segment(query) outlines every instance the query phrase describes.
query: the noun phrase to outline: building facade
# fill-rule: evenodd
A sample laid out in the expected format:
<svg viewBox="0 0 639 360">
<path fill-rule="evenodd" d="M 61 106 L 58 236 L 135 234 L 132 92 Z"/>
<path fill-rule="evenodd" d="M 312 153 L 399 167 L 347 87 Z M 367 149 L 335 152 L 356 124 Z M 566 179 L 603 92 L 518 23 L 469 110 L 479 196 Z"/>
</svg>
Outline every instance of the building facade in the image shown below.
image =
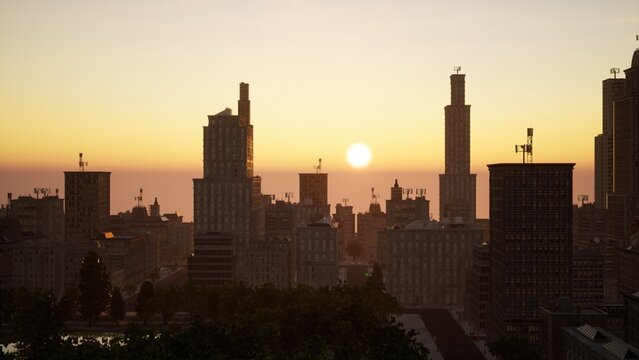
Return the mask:
<svg viewBox="0 0 639 360">
<path fill-rule="evenodd" d="M 402 227 L 416 220 L 430 220 L 430 215 L 429 209 L 430 201 L 422 195 L 411 198 L 409 193 L 404 197 L 404 189 L 399 186 L 397 179 L 395 179 L 395 183 L 391 189 L 391 199 L 386 201 L 386 218 L 388 227 Z"/>
<path fill-rule="evenodd" d="M 599 305 L 604 302 L 604 257 L 599 249 L 576 249 L 573 254 L 573 281 L 572 298 L 575 305 L 583 307 Z"/>
<path fill-rule="evenodd" d="M 417 220 L 402 229 L 388 228 L 380 234 L 380 262 L 388 292 L 397 298 L 398 302 L 404 307 L 449 306 L 463 307 L 466 295 L 467 271 L 471 263 L 473 245 L 482 243 L 482 229 L 463 225 L 445 228 L 436 222 L 428 220 Z"/>
<path fill-rule="evenodd" d="M 295 281 L 297 284 L 311 286 L 317 288 L 327 286 L 335 286 L 338 282 L 338 248 L 337 229 L 331 225 L 330 221 L 321 221 L 297 228 L 294 243 L 294 259 L 296 267 Z"/>
<path fill-rule="evenodd" d="M 229 108 L 217 114 L 208 116 L 208 125 L 204 126 L 203 133 L 204 144 L 203 153 L 204 177 L 199 179 L 193 179 L 194 189 L 194 231 L 195 235 L 217 232 L 231 235 L 237 249 L 249 244 L 252 238 L 257 236 L 254 220 L 261 203 L 261 179 L 253 174 L 253 126 L 250 121 L 249 84 L 240 83 L 240 98 L 238 102 L 238 115 L 233 115 Z"/>
<path fill-rule="evenodd" d="M 559 297 L 572 297 L 572 173 L 574 164 L 525 164 L 489 164 L 491 241 L 490 262 L 490 297 L 488 319 L 488 341 L 494 341 L 504 336 L 515 335 L 527 337 L 531 345 L 539 341 L 538 314 L 539 306 L 557 307 Z"/>
<path fill-rule="evenodd" d="M 467 270 L 467 286 L 465 308 L 465 314 L 474 329 L 478 332 L 485 333 L 487 325 L 487 315 L 489 300 L 489 284 L 490 262 L 490 244 L 484 241 L 482 244 L 472 244 L 472 260 L 471 265 Z"/>
<path fill-rule="evenodd" d="M 457 74 L 450 75 L 451 87 L 451 104 L 445 107 L 445 173 L 439 175 L 440 193 L 440 222 L 446 223 L 451 222 L 457 217 L 462 223 L 474 223 L 476 216 L 476 174 L 470 174 L 470 105 L 465 104 L 465 74 Z"/>
<path fill-rule="evenodd" d="M 110 208 L 110 172 L 79 171 L 75 172 L 68 171 L 64 173 L 65 175 L 65 238 L 67 242 L 73 242 L 90 240 L 99 234 L 108 231 Z"/>
<path fill-rule="evenodd" d="M 208 233 L 204 234 L 197 234 L 194 238 L 194 253 L 188 260 L 188 280 L 197 286 L 218 287 L 231 284 L 237 280 L 235 272 L 236 268 L 236 256 L 234 246 L 234 240 L 231 235 L 218 233 Z"/>
<path fill-rule="evenodd" d="M 599 327 L 595 327 L 588 324 L 584 324 L 578 327 L 567 327 L 563 328 L 564 344 L 564 358 L 567 360 L 608 360 L 635 359 L 639 359 L 639 349 L 631 345 L 609 332 Z"/>
<path fill-rule="evenodd" d="M 64 199 L 60 199 L 57 195 L 48 195 L 41 198 L 29 196 L 21 196 L 10 201 L 10 216 L 18 222 L 22 233 L 32 236 L 44 236 L 51 241 L 64 242 L 65 217 L 64 210 Z"/>
</svg>

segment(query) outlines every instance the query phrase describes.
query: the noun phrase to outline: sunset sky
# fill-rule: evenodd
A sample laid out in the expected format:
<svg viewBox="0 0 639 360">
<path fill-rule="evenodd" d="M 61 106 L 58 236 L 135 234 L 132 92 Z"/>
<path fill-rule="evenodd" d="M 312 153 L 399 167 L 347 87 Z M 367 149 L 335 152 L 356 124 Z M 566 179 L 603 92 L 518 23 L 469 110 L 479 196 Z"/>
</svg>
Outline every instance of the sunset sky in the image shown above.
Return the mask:
<svg viewBox="0 0 639 360">
<path fill-rule="evenodd" d="M 255 138 L 255 171 L 264 177 L 265 192 L 280 192 L 283 185 L 264 174 L 292 174 L 286 186 L 297 186 L 296 172 L 310 172 L 320 156 L 325 170 L 365 180 L 367 172 L 378 175 L 406 172 L 436 176 L 444 167 L 444 106 L 450 102 L 449 76 L 458 64 L 466 75 L 466 102 L 471 105 L 471 157 L 473 171 L 485 175 L 487 163 L 521 161 L 513 146 L 525 142 L 525 128 L 534 127 L 534 162 L 575 162 L 581 193 L 592 193 L 593 137 L 601 131 L 601 82 L 613 67 L 628 69 L 639 31 L 639 2 L 635 0 L 497 1 L 338 0 L 311 1 L 0 1 L 0 191 L 20 193 L 48 181 L 32 175 L 40 170 L 60 174 L 50 187 L 63 186 L 62 171 L 77 169 L 77 152 L 85 153 L 91 169 L 130 173 L 160 171 L 185 174 L 183 193 L 190 192 L 190 178 L 201 176 L 203 127 L 207 116 L 230 106 L 236 114 L 239 82 L 249 82 Z M 330 182 L 332 199 L 357 198 L 357 210 L 363 211 L 372 185 L 386 189 L 393 184 L 383 179 L 383 185 L 357 183 L 364 191 Z M 369 167 L 355 170 L 346 163 L 345 150 L 356 141 L 369 145 L 374 156 Z M 123 211 L 126 197 L 131 206 L 138 186 L 132 184 L 124 189 L 112 188 L 112 212 Z M 192 208 L 192 194 L 180 204 L 168 204 L 164 210 Z M 438 192 L 436 178 L 428 191 L 435 202 Z M 487 191 L 486 184 L 478 184 L 478 194 Z"/>
</svg>

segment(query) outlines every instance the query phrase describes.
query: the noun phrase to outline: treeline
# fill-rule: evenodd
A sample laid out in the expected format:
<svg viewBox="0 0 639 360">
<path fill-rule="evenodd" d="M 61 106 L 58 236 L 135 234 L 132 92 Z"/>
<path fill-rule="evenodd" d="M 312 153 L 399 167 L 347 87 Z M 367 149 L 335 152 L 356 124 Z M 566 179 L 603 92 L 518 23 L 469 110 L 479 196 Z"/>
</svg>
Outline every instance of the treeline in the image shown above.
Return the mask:
<svg viewBox="0 0 639 360">
<path fill-rule="evenodd" d="M 119 307 L 116 292 L 109 288 L 104 302 L 96 288 L 87 289 L 86 284 L 77 288 L 77 307 L 72 309 L 70 289 L 59 303 L 51 292 L 19 290 L 2 291 L 2 323 L 10 326 L 12 330 L 11 340 L 18 343 L 18 352 L 0 357 L 34 359 L 42 358 L 55 359 L 89 358 L 102 359 L 379 359 L 427 359 L 427 350 L 416 341 L 414 332 L 405 332 L 392 315 L 400 311 L 396 301 L 384 291 L 379 269 L 375 270 L 365 286 L 356 288 L 344 286 L 319 289 L 300 287 L 285 289 L 266 287 L 253 289 L 238 285 L 219 288 L 202 288 L 190 285 L 155 290 L 150 282 L 144 283 L 140 289 L 136 309 L 140 321 L 144 323 L 160 314 L 164 323 L 170 323 L 176 313 L 182 311 L 189 314 L 188 326 L 163 326 L 163 330 L 151 332 L 147 326 L 135 323 L 129 324 L 123 336 L 102 342 L 90 337 L 66 336 L 65 321 L 78 313 L 91 324 L 106 317 L 117 323 L 125 311 L 114 311 Z M 100 296 L 82 295 L 89 290 Z"/>
</svg>

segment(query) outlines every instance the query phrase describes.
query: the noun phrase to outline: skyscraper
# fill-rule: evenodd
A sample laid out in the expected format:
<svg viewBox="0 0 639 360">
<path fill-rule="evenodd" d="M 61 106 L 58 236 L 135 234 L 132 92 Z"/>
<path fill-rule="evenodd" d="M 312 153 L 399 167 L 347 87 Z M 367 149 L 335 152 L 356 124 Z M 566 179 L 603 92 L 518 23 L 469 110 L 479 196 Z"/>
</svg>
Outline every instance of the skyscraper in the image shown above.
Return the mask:
<svg viewBox="0 0 639 360">
<path fill-rule="evenodd" d="M 613 106 L 613 129 L 614 133 L 613 142 L 613 190 L 608 195 L 608 239 L 619 248 L 626 248 L 630 241 L 630 237 L 634 232 L 633 226 L 639 216 L 639 48 L 633 54 L 630 68 L 625 71 L 624 94 L 615 100 Z M 620 272 L 624 271 L 619 263 L 615 261 L 620 267 Z"/>
<path fill-rule="evenodd" d="M 217 114 L 208 116 L 208 126 L 204 126 L 203 133 L 204 144 L 203 149 L 204 178 L 194 179 L 194 235 L 216 232 L 230 235 L 234 240 L 235 247 L 249 244 L 251 238 L 256 236 L 252 222 L 256 208 L 261 205 L 261 179 L 253 174 L 253 127 L 250 122 L 249 84 L 240 83 L 240 98 L 238 102 L 238 115 L 232 115 L 231 109 L 228 108 Z"/>
<path fill-rule="evenodd" d="M 73 242 L 89 240 L 95 237 L 99 234 L 108 231 L 110 208 L 110 172 L 102 172 L 84 171 L 84 165 L 81 154 L 80 159 L 80 171 L 73 172 L 69 171 L 65 172 L 65 237 L 67 242 Z"/>
<path fill-rule="evenodd" d="M 604 80 L 602 84 L 602 134 L 595 136 L 595 203 L 598 208 L 607 208 L 606 196 L 613 191 L 613 184 L 614 180 L 613 176 L 614 124 L 614 102 L 624 94 L 624 79 L 618 79 L 616 78 Z M 616 72 L 619 69 L 612 69 Z"/>
<path fill-rule="evenodd" d="M 526 336 L 531 343 L 537 343 L 539 338 L 538 317 L 539 306 L 557 307 L 559 297 L 571 297 L 572 265 L 572 173 L 574 164 L 525 164 L 489 164 L 491 241 L 490 246 L 490 295 L 488 318 L 488 337 L 491 342 L 507 335 Z"/>
<path fill-rule="evenodd" d="M 470 105 L 465 105 L 465 74 L 457 74 L 450 75 L 451 85 L 451 104 L 445 107 L 445 173 L 440 175 L 440 222 L 451 222 L 455 220 L 465 223 L 474 223 L 476 216 L 476 174 L 470 174 Z"/>
</svg>

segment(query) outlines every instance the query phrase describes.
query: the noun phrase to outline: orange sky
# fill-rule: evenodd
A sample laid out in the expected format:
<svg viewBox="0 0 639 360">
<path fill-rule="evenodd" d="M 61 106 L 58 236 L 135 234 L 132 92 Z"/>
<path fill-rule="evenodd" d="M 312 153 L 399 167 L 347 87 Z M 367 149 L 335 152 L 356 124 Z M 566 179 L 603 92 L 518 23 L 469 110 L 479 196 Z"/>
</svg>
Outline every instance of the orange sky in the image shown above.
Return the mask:
<svg viewBox="0 0 639 360">
<path fill-rule="evenodd" d="M 320 156 L 328 173 L 349 173 L 344 150 L 355 141 L 368 144 L 374 153 L 370 168 L 356 171 L 358 175 L 392 174 L 399 171 L 432 174 L 443 171 L 444 108 L 449 102 L 449 75 L 456 64 L 466 73 L 466 100 L 471 106 L 471 156 L 473 171 L 484 172 L 486 163 L 519 161 L 513 145 L 525 142 L 525 128 L 535 127 L 535 162 L 575 162 L 584 175 L 592 169 L 593 137 L 601 131 L 601 81 L 609 76 L 609 67 L 628 68 L 639 21 L 639 4 L 636 0 L 602 1 L 539 1 L 525 3 L 493 0 L 421 1 L 252 1 L 234 2 L 188 1 L 92 2 L 63 0 L 54 2 L 4 1 L 0 3 L 0 192 L 20 191 L 6 187 L 19 176 L 28 187 L 48 186 L 43 179 L 23 177 L 33 169 L 75 170 L 78 152 L 84 152 L 92 170 L 128 171 L 183 171 L 201 175 L 202 131 L 207 116 L 230 106 L 236 112 L 239 81 L 251 83 L 252 119 L 255 129 L 255 164 L 259 173 L 292 173 L 310 171 Z M 114 190 L 114 196 L 134 197 L 137 186 Z M 346 185 L 338 193 L 353 194 L 360 190 Z M 436 181 L 429 189 L 431 199 L 438 193 Z M 580 185 L 590 195 L 592 186 Z"/>
</svg>

